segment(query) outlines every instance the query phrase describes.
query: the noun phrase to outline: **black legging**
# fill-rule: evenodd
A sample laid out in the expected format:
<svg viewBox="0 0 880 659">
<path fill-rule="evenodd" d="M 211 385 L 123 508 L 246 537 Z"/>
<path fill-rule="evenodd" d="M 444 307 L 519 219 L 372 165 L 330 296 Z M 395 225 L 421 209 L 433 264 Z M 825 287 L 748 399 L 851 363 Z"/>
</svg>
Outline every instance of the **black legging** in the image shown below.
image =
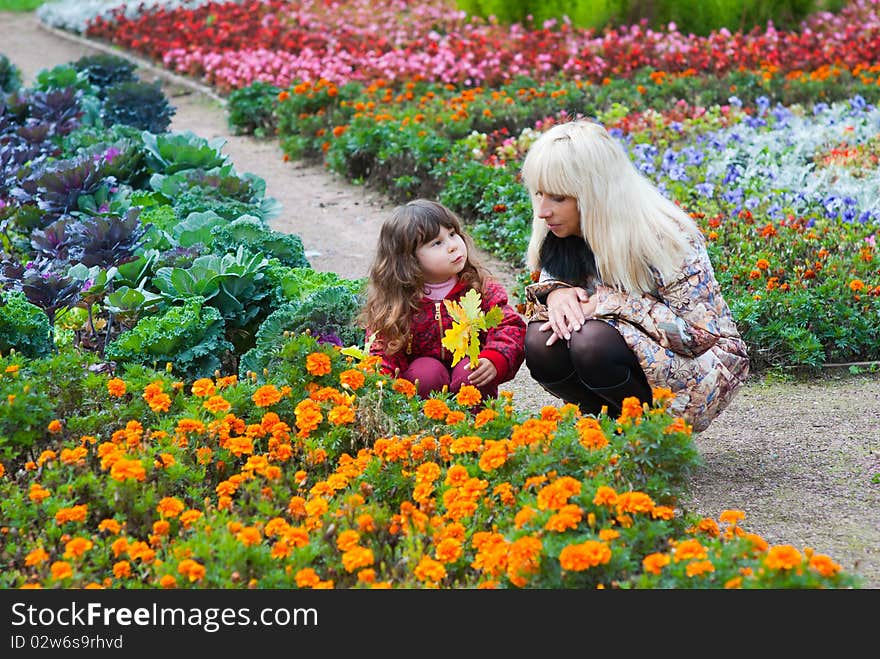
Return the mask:
<svg viewBox="0 0 880 659">
<path fill-rule="evenodd" d="M 547 391 L 569 403 L 576 403 L 585 414 L 598 414 L 603 406 L 607 406 L 609 415 L 616 416 L 620 414 L 623 398 L 634 396 L 643 402 L 652 403 L 651 388 L 637 359 L 618 331 L 607 323 L 597 320 L 588 320 L 579 331 L 572 331 L 570 341 L 558 340 L 551 346 L 545 345 L 553 330 L 539 331 L 542 322 L 529 322 L 525 340 L 525 362 L 533 378 Z"/>
</svg>

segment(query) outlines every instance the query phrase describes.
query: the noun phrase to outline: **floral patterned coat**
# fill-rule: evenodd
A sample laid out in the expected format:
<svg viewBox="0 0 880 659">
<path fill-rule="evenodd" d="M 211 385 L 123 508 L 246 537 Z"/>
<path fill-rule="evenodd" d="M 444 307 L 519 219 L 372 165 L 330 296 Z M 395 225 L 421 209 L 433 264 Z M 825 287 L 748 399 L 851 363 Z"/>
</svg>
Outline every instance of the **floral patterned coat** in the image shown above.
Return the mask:
<svg viewBox="0 0 880 659">
<path fill-rule="evenodd" d="M 486 331 L 482 337 L 479 357 L 489 359 L 497 369 L 496 384 L 513 379 L 524 360 L 525 321 L 508 302 L 508 295 L 502 284 L 488 280 L 481 295 L 481 309 L 485 312 L 495 305 L 502 310 L 503 318 L 500 324 Z M 397 368 L 402 374 L 414 358 L 426 356 L 435 357 L 452 369 L 452 352 L 445 348 L 441 342 L 446 330 L 451 329 L 453 321 L 442 301 L 434 301 L 425 296 L 411 320 L 410 339 L 403 349 L 391 354 L 386 353 L 381 337 L 377 337 L 370 349 L 370 354 L 382 356 L 382 370 L 392 375 Z M 446 300 L 458 301 L 469 291 L 469 286 L 459 280 L 446 296 Z"/>
<path fill-rule="evenodd" d="M 726 408 L 749 373 L 749 360 L 745 345 L 738 332 L 727 304 L 723 298 L 704 244 L 701 239 L 683 263 L 676 277 L 667 282 L 655 271 L 656 291 L 652 294 L 629 294 L 595 281 L 581 284 L 598 301 L 594 317 L 616 328 L 639 360 L 651 386 L 671 389 L 675 396 L 669 407 L 670 412 L 685 419 L 696 432 L 704 430 L 717 415 Z M 547 320 L 546 295 L 555 288 L 572 284 L 555 280 L 542 273 L 542 280 L 526 288 L 526 317 L 530 321 Z"/>
</svg>

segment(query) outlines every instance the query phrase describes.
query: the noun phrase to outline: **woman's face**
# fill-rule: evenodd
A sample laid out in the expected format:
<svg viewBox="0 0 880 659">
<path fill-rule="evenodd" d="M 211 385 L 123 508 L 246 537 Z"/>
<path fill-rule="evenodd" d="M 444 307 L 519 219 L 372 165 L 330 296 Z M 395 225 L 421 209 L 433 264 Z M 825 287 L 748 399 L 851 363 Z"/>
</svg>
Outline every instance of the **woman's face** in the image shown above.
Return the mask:
<svg viewBox="0 0 880 659">
<path fill-rule="evenodd" d="M 443 283 L 463 270 L 467 261 L 467 247 L 462 237 L 453 229 L 441 227 L 437 236 L 417 248 L 415 254 L 422 271 L 426 283 Z"/>
<path fill-rule="evenodd" d="M 558 195 L 536 191 L 538 217 L 544 221 L 551 233 L 560 238 L 572 236 L 582 236 L 580 224 L 580 218 L 576 198 Z"/>
</svg>

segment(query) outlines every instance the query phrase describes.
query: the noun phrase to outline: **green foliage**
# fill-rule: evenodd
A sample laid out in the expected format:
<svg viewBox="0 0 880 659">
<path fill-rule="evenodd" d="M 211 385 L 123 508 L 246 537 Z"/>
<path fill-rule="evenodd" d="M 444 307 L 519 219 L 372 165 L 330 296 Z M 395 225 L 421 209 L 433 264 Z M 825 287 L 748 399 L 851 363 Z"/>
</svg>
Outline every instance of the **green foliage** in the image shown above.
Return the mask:
<svg viewBox="0 0 880 659">
<path fill-rule="evenodd" d="M 273 85 L 261 81 L 257 81 L 245 87 L 231 91 L 227 101 L 228 122 L 231 128 L 235 129 L 237 134 L 252 134 L 258 137 L 269 137 L 275 135 L 277 126 L 277 119 L 274 111 L 278 95 L 281 90 Z"/>
<path fill-rule="evenodd" d="M 320 340 L 340 345 L 363 344 L 365 332 L 355 324 L 363 301 L 361 297 L 352 293 L 345 285 L 335 285 L 320 289 L 298 300 L 287 303 L 270 314 L 261 325 L 256 335 L 255 347 L 243 355 L 239 368 L 239 377 L 246 377 L 249 372 L 260 374 L 271 365 L 281 347 L 291 334 L 309 333 Z"/>
<path fill-rule="evenodd" d="M 200 168 L 206 170 L 227 165 L 228 157 L 220 151 L 226 140 L 221 138 L 210 141 L 189 131 L 157 135 L 145 130 L 142 135 L 148 154 L 148 163 L 152 170 L 165 174 L 171 174 L 188 169 Z"/>
<path fill-rule="evenodd" d="M 22 77 L 20 69 L 5 55 L 0 52 L 0 92 L 5 93 L 10 93 L 16 91 L 21 87 Z"/>
<path fill-rule="evenodd" d="M 39 91 L 45 91 L 63 89 L 70 87 L 93 94 L 96 90 L 90 83 L 86 74 L 77 70 L 72 64 L 63 64 L 47 69 L 43 69 L 39 71 L 36 77 L 36 81 L 32 89 Z"/>
<path fill-rule="evenodd" d="M 214 250 L 219 251 L 234 251 L 236 247 L 242 245 L 251 252 L 264 254 L 267 258 L 275 259 L 284 265 L 293 268 L 309 268 L 310 265 L 306 257 L 301 238 L 294 234 L 285 234 L 272 229 L 256 216 L 244 215 L 230 222 L 215 226 L 211 231 Z"/>
<path fill-rule="evenodd" d="M 159 83 L 147 83 L 139 81 L 126 81 L 114 84 L 104 90 L 105 97 L 102 110 L 102 117 L 108 124 L 123 124 L 156 134 L 165 132 L 168 128 L 175 110 L 168 101 Z"/>
<path fill-rule="evenodd" d="M 163 314 L 141 319 L 134 328 L 125 332 L 109 344 L 106 351 L 107 358 L 120 362 L 128 362 L 157 367 L 170 362 L 175 372 L 189 378 L 209 377 L 222 367 L 222 358 L 234 348 L 224 337 L 224 325 L 222 316 L 216 308 L 206 304 L 203 297 L 191 297 L 181 306 L 172 307 Z"/>
<path fill-rule="evenodd" d="M 681 32 L 706 35 L 723 27 L 732 31 L 748 32 L 755 27 L 764 28 L 771 20 L 777 29 L 795 29 L 806 16 L 818 10 L 837 11 L 845 4 L 845 0 L 780 0 L 768 3 L 757 0 L 704 0 L 697 2 L 685 0 L 457 0 L 456 6 L 471 15 L 494 19 L 503 24 L 519 23 L 539 27 L 547 20 L 567 18 L 577 27 L 601 30 L 606 27 L 638 23 L 645 20 L 651 28 L 662 29 L 673 21 Z"/>
<path fill-rule="evenodd" d="M 54 351 L 52 332 L 47 315 L 38 307 L 30 303 L 22 292 L 0 291 L 0 354 L 6 354 L 13 349 L 24 356 L 33 358 L 45 356 Z"/>
</svg>

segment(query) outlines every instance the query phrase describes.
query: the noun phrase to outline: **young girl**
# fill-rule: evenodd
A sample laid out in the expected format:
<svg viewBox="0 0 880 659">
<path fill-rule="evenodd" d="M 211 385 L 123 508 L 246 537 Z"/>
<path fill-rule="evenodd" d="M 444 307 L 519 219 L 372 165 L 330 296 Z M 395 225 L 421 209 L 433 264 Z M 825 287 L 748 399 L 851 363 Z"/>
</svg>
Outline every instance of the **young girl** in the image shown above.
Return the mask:
<svg viewBox="0 0 880 659">
<path fill-rule="evenodd" d="M 473 259 L 471 238 L 463 232 L 460 219 L 451 211 L 439 203 L 421 199 L 412 201 L 395 209 L 381 227 L 377 253 L 370 273 L 367 300 L 360 319 L 368 337 L 375 336 L 369 352 L 382 357 L 382 370 L 416 383 L 422 399 L 446 386 L 454 394 L 466 383 L 478 388 L 484 397 L 497 397 L 498 385 L 513 378 L 524 360 L 525 322 L 509 303 L 507 292 Z M 453 325 L 443 300 L 459 301 L 471 288 L 480 292 L 483 312 L 496 305 L 503 310 L 503 321 L 482 336 L 478 362 L 472 370 L 466 357 L 452 366 L 452 353 L 441 344 L 445 331 Z"/>
</svg>

